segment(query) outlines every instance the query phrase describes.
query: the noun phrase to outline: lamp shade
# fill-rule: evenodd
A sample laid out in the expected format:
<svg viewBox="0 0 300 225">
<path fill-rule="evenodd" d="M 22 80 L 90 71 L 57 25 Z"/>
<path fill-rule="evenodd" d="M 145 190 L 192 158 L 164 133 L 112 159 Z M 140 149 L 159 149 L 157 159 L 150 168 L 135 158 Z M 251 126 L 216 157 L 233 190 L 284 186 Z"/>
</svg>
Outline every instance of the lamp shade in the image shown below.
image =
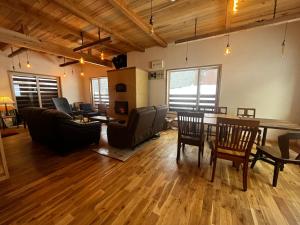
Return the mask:
<svg viewBox="0 0 300 225">
<path fill-rule="evenodd" d="M 10 97 L 6 96 L 0 96 L 0 104 L 13 104 L 14 102 Z"/>
</svg>

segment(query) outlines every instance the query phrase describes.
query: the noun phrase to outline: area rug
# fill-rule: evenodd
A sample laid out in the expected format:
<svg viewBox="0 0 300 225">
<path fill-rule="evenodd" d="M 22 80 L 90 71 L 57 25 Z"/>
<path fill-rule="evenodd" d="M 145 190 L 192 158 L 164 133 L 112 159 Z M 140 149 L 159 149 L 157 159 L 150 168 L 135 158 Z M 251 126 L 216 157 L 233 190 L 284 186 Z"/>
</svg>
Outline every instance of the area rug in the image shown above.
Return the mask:
<svg viewBox="0 0 300 225">
<path fill-rule="evenodd" d="M 104 129 L 102 128 L 101 138 L 100 143 L 101 148 L 92 148 L 91 150 L 100 154 L 101 155 L 115 159 L 124 162 L 133 156 L 138 152 L 145 148 L 145 146 L 150 145 L 152 140 L 150 140 L 140 145 L 133 149 L 128 148 L 122 149 L 116 148 L 109 145 L 107 140 L 106 127 Z"/>
</svg>

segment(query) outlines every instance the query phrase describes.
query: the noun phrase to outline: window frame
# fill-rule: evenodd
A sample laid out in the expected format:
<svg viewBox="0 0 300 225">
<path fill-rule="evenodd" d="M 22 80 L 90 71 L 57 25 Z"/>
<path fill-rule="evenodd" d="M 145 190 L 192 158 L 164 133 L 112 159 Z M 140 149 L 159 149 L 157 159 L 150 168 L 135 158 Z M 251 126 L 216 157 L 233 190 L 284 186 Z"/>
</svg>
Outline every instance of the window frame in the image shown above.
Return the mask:
<svg viewBox="0 0 300 225">
<path fill-rule="evenodd" d="M 40 88 L 38 84 L 39 83 L 39 79 L 38 78 L 52 79 L 56 79 L 57 80 L 58 96 L 59 97 L 63 96 L 62 95 L 61 83 L 61 79 L 60 76 L 54 75 L 40 74 L 36 73 L 32 73 L 16 71 L 8 71 L 9 80 L 11 89 L 11 95 L 15 103 L 16 108 L 19 110 L 15 93 L 13 81 L 13 77 L 14 75 L 19 76 L 35 77 L 37 86 L 38 97 L 39 103 L 39 107 L 42 108 L 42 101 L 40 92 Z"/>
<path fill-rule="evenodd" d="M 222 64 L 216 64 L 212 65 L 209 65 L 193 67 L 177 68 L 167 69 L 166 72 L 166 89 L 165 96 L 166 96 L 165 100 L 165 104 L 169 107 L 170 86 L 170 73 L 173 71 L 195 70 L 198 70 L 197 87 L 197 95 L 196 106 L 198 110 L 199 105 L 199 101 L 198 101 L 200 93 L 199 89 L 200 87 L 200 77 L 201 69 L 209 68 L 211 69 L 216 68 L 218 69 L 217 80 L 216 94 L 215 101 L 215 107 L 219 107 L 220 94 L 221 84 Z M 169 111 L 172 112 L 176 113 L 176 111 Z"/>
</svg>

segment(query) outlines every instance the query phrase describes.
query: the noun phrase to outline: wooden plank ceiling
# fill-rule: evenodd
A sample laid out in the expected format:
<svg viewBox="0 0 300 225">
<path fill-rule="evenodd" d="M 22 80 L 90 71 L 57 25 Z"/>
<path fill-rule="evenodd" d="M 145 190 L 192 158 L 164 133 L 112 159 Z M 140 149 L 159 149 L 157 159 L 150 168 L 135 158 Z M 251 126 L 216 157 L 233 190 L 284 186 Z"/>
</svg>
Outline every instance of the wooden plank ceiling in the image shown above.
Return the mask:
<svg viewBox="0 0 300 225">
<path fill-rule="evenodd" d="M 112 42 L 93 47 L 92 54 L 96 56 L 104 51 L 106 59 L 117 54 L 135 50 L 140 51 L 153 46 L 160 46 L 165 47 L 167 43 L 173 42 L 180 39 L 184 39 L 195 35 L 195 19 L 197 19 L 196 35 L 204 35 L 225 30 L 231 28 L 236 28 L 260 21 L 273 19 L 274 0 L 238 0 L 237 12 L 227 12 L 232 9 L 233 0 L 198 0 L 153 0 L 154 34 L 150 34 L 149 20 L 150 16 L 150 0 L 17 0 L 0 0 L 0 27 L 19 32 L 21 27 L 26 27 L 25 34 L 43 41 L 66 47 L 72 49 L 81 45 L 80 31 L 84 34 L 84 44 L 97 40 L 99 28 L 101 38 L 112 37 Z M 300 15 L 300 0 L 277 0 L 276 17 L 296 16 Z M 7 49 L 7 45 L 0 43 L 0 49 Z"/>
</svg>

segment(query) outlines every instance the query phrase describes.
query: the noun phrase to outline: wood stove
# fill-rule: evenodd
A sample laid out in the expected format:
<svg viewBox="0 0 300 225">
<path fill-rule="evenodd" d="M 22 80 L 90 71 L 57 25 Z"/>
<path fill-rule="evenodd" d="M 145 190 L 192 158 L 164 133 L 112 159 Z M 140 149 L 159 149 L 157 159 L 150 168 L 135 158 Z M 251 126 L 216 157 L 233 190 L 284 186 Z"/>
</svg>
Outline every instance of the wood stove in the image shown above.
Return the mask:
<svg viewBox="0 0 300 225">
<path fill-rule="evenodd" d="M 126 101 L 115 101 L 115 107 L 114 107 L 116 115 L 117 114 L 124 115 L 128 115 L 128 102 Z"/>
</svg>

